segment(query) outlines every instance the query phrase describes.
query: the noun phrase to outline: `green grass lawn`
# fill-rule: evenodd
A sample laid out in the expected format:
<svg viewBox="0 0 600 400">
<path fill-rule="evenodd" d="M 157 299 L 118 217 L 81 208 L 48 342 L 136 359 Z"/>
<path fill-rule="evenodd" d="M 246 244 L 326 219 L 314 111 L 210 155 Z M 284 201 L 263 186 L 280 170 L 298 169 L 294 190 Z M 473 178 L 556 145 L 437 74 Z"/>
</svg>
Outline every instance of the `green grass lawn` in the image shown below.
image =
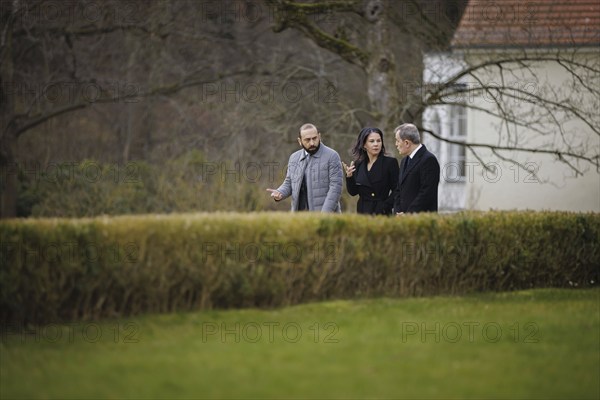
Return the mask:
<svg viewBox="0 0 600 400">
<path fill-rule="evenodd" d="M 38 328 L 26 333 L 15 333 L 17 327 L 2 326 L 0 370 L 0 398 L 360 398 L 441 398 L 598 399 L 600 395 L 600 290 L 566 290 L 545 289 L 508 293 L 447 297 L 323 302 L 273 310 L 231 310 L 144 316 L 136 318 Z"/>
</svg>

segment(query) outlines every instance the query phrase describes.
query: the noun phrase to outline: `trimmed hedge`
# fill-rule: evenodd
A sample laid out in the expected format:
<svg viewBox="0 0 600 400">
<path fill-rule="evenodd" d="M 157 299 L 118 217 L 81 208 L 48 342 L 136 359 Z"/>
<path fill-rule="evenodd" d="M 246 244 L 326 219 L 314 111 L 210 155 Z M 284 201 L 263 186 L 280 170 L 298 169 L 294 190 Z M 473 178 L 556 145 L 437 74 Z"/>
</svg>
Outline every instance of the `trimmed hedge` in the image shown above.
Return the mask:
<svg viewBox="0 0 600 400">
<path fill-rule="evenodd" d="M 131 216 L 84 219 L 34 219 L 1 221 L 2 255 L 0 270 L 0 318 L 1 322 L 43 323 L 191 309 L 282 306 L 324 299 L 375 296 L 407 296 L 461 294 L 477 291 L 501 291 L 540 287 L 597 286 L 600 261 L 600 215 L 554 212 L 490 212 L 447 215 L 428 214 L 410 215 L 399 218 L 361 216 L 355 214 L 333 215 L 274 213 L 242 214 L 232 213 Z"/>
</svg>

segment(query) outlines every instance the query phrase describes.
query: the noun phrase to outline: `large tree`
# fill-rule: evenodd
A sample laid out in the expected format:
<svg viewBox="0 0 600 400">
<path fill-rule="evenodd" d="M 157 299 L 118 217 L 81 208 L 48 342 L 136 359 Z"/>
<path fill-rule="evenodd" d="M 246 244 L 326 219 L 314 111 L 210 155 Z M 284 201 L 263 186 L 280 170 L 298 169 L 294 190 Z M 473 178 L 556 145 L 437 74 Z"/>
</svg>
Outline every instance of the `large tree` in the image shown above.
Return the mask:
<svg viewBox="0 0 600 400">
<path fill-rule="evenodd" d="M 204 88 L 229 79 L 253 76 L 256 65 L 250 54 L 242 58 L 238 57 L 263 31 L 247 29 L 248 21 L 242 26 L 221 19 L 213 20 L 202 2 L 189 1 L 113 2 L 58 2 L 40 0 L 20 1 L 1 1 L 0 72 L 1 91 L 0 140 L 0 167 L 2 172 L 0 217 L 14 217 L 17 207 L 19 169 L 23 167 L 36 176 L 40 174 L 39 164 L 21 165 L 22 160 L 29 154 L 19 150 L 18 144 L 29 146 L 32 153 L 44 153 L 44 147 L 66 135 L 72 136 L 57 158 L 70 160 L 97 157 L 100 150 L 109 155 L 103 159 L 127 164 L 132 157 L 149 158 L 150 148 L 173 147 L 178 131 L 187 133 L 177 146 L 185 149 L 191 140 L 199 140 L 193 135 L 210 105 L 206 101 L 199 106 L 194 102 L 203 96 Z M 33 133 L 44 140 L 31 141 L 28 137 Z"/>
<path fill-rule="evenodd" d="M 370 118 L 388 131 L 400 122 L 413 122 L 437 139 L 466 147 L 481 161 L 481 150 L 489 150 L 499 159 L 516 163 L 522 170 L 531 170 L 518 160 L 518 153 L 535 153 L 551 155 L 567 166 L 578 176 L 590 165 L 600 169 L 600 151 L 595 140 L 578 139 L 567 127 L 576 120 L 595 135 L 600 136 L 600 121 L 597 100 L 600 96 L 600 60 L 595 52 L 582 56 L 582 47 L 573 40 L 546 44 L 546 48 L 540 49 L 521 43 L 510 43 L 506 51 L 489 52 L 482 58 L 480 50 L 474 49 L 475 57 L 471 57 L 468 49 L 462 49 L 461 61 L 447 65 L 442 61 L 430 66 L 429 76 L 439 75 L 432 86 L 421 81 L 423 67 L 414 74 L 406 73 L 416 66 L 422 66 L 422 54 L 434 52 L 449 53 L 453 31 L 468 2 L 365 0 L 314 1 L 266 0 L 276 12 L 273 30 L 277 33 L 289 28 L 300 31 L 316 44 L 362 70 L 367 80 Z M 429 126 L 421 126 L 421 117 L 428 106 L 457 105 L 492 115 L 502 121 L 497 130 L 498 138 L 496 143 L 454 141 Z M 543 29 L 565 30 L 559 33 L 546 33 L 552 41 L 581 35 L 580 28 L 571 26 L 536 26 L 536 14 L 544 5 L 512 3 L 501 7 L 493 2 L 488 5 L 478 2 L 483 14 L 469 17 L 482 19 L 481 24 L 492 24 L 490 35 L 499 35 L 495 30 L 522 18 L 524 27 L 516 27 L 535 36 Z M 568 83 L 558 87 L 546 78 L 544 68 L 557 66 L 569 75 Z M 349 24 L 365 26 L 364 35 L 344 35 Z M 528 129 L 535 137 L 526 139 L 514 133 L 519 129 Z M 471 99 L 478 96 L 485 98 L 485 106 Z M 396 59 L 404 61 L 402 67 L 397 65 Z M 529 83 L 515 85 L 514 80 Z"/>
</svg>

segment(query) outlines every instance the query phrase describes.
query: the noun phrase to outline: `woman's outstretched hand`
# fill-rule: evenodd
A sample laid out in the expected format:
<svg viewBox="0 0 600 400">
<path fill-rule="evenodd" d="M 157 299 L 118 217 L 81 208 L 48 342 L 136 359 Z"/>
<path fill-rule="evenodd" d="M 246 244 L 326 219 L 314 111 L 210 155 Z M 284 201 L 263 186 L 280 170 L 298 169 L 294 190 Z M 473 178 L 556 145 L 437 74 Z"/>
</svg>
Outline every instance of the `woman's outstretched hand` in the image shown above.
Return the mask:
<svg viewBox="0 0 600 400">
<path fill-rule="evenodd" d="M 352 161 L 350 165 L 351 166 L 346 165 L 343 161 L 342 164 L 345 170 L 346 176 L 348 178 L 352 176 L 355 170 L 355 168 L 354 161 Z"/>
</svg>

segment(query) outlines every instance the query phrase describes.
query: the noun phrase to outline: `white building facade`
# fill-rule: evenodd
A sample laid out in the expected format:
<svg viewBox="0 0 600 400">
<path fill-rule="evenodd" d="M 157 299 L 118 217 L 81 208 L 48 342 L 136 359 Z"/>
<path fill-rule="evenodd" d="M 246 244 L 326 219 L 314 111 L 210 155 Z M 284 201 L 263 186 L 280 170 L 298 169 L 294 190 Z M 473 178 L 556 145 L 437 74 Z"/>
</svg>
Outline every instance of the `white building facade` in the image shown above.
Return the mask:
<svg viewBox="0 0 600 400">
<path fill-rule="evenodd" d="M 471 149 L 438 139 L 424 132 L 424 143 L 440 160 L 441 178 L 439 190 L 439 207 L 441 211 L 474 210 L 555 210 L 600 212 L 600 173 L 597 165 L 600 152 L 600 100 L 596 94 L 600 92 L 600 76 L 592 71 L 599 66 L 600 48 L 593 42 L 599 40 L 598 35 L 583 38 L 583 44 L 552 46 L 542 40 L 556 40 L 557 36 L 549 37 L 543 33 L 522 43 L 514 38 L 505 44 L 493 28 L 494 41 L 485 36 L 485 25 L 471 20 L 459 24 L 451 52 L 425 53 L 424 92 L 430 94 L 451 80 L 450 90 L 453 94 L 442 98 L 437 105 L 428 107 L 423 114 L 423 129 L 455 143 L 467 143 L 476 145 Z M 562 160 L 550 152 L 553 148 L 584 157 L 568 157 Z M 471 74 L 463 72 L 486 63 L 491 64 Z M 490 61 L 516 59 L 516 61 L 494 66 Z M 468 5 L 465 15 L 472 17 L 478 12 Z M 548 8 L 548 18 L 562 10 Z M 552 100 L 548 105 L 538 102 L 539 97 Z M 517 62 L 524 56 L 534 61 L 525 63 Z M 510 148 L 534 149 L 534 151 L 515 151 Z M 594 67 L 576 71 L 578 65 Z M 568 66 L 555 59 L 569 59 Z M 472 34 L 465 41 L 465 31 Z M 573 114 L 569 109 L 566 104 L 573 106 Z M 502 87 L 502 94 L 498 91 L 494 87 Z"/>
</svg>

